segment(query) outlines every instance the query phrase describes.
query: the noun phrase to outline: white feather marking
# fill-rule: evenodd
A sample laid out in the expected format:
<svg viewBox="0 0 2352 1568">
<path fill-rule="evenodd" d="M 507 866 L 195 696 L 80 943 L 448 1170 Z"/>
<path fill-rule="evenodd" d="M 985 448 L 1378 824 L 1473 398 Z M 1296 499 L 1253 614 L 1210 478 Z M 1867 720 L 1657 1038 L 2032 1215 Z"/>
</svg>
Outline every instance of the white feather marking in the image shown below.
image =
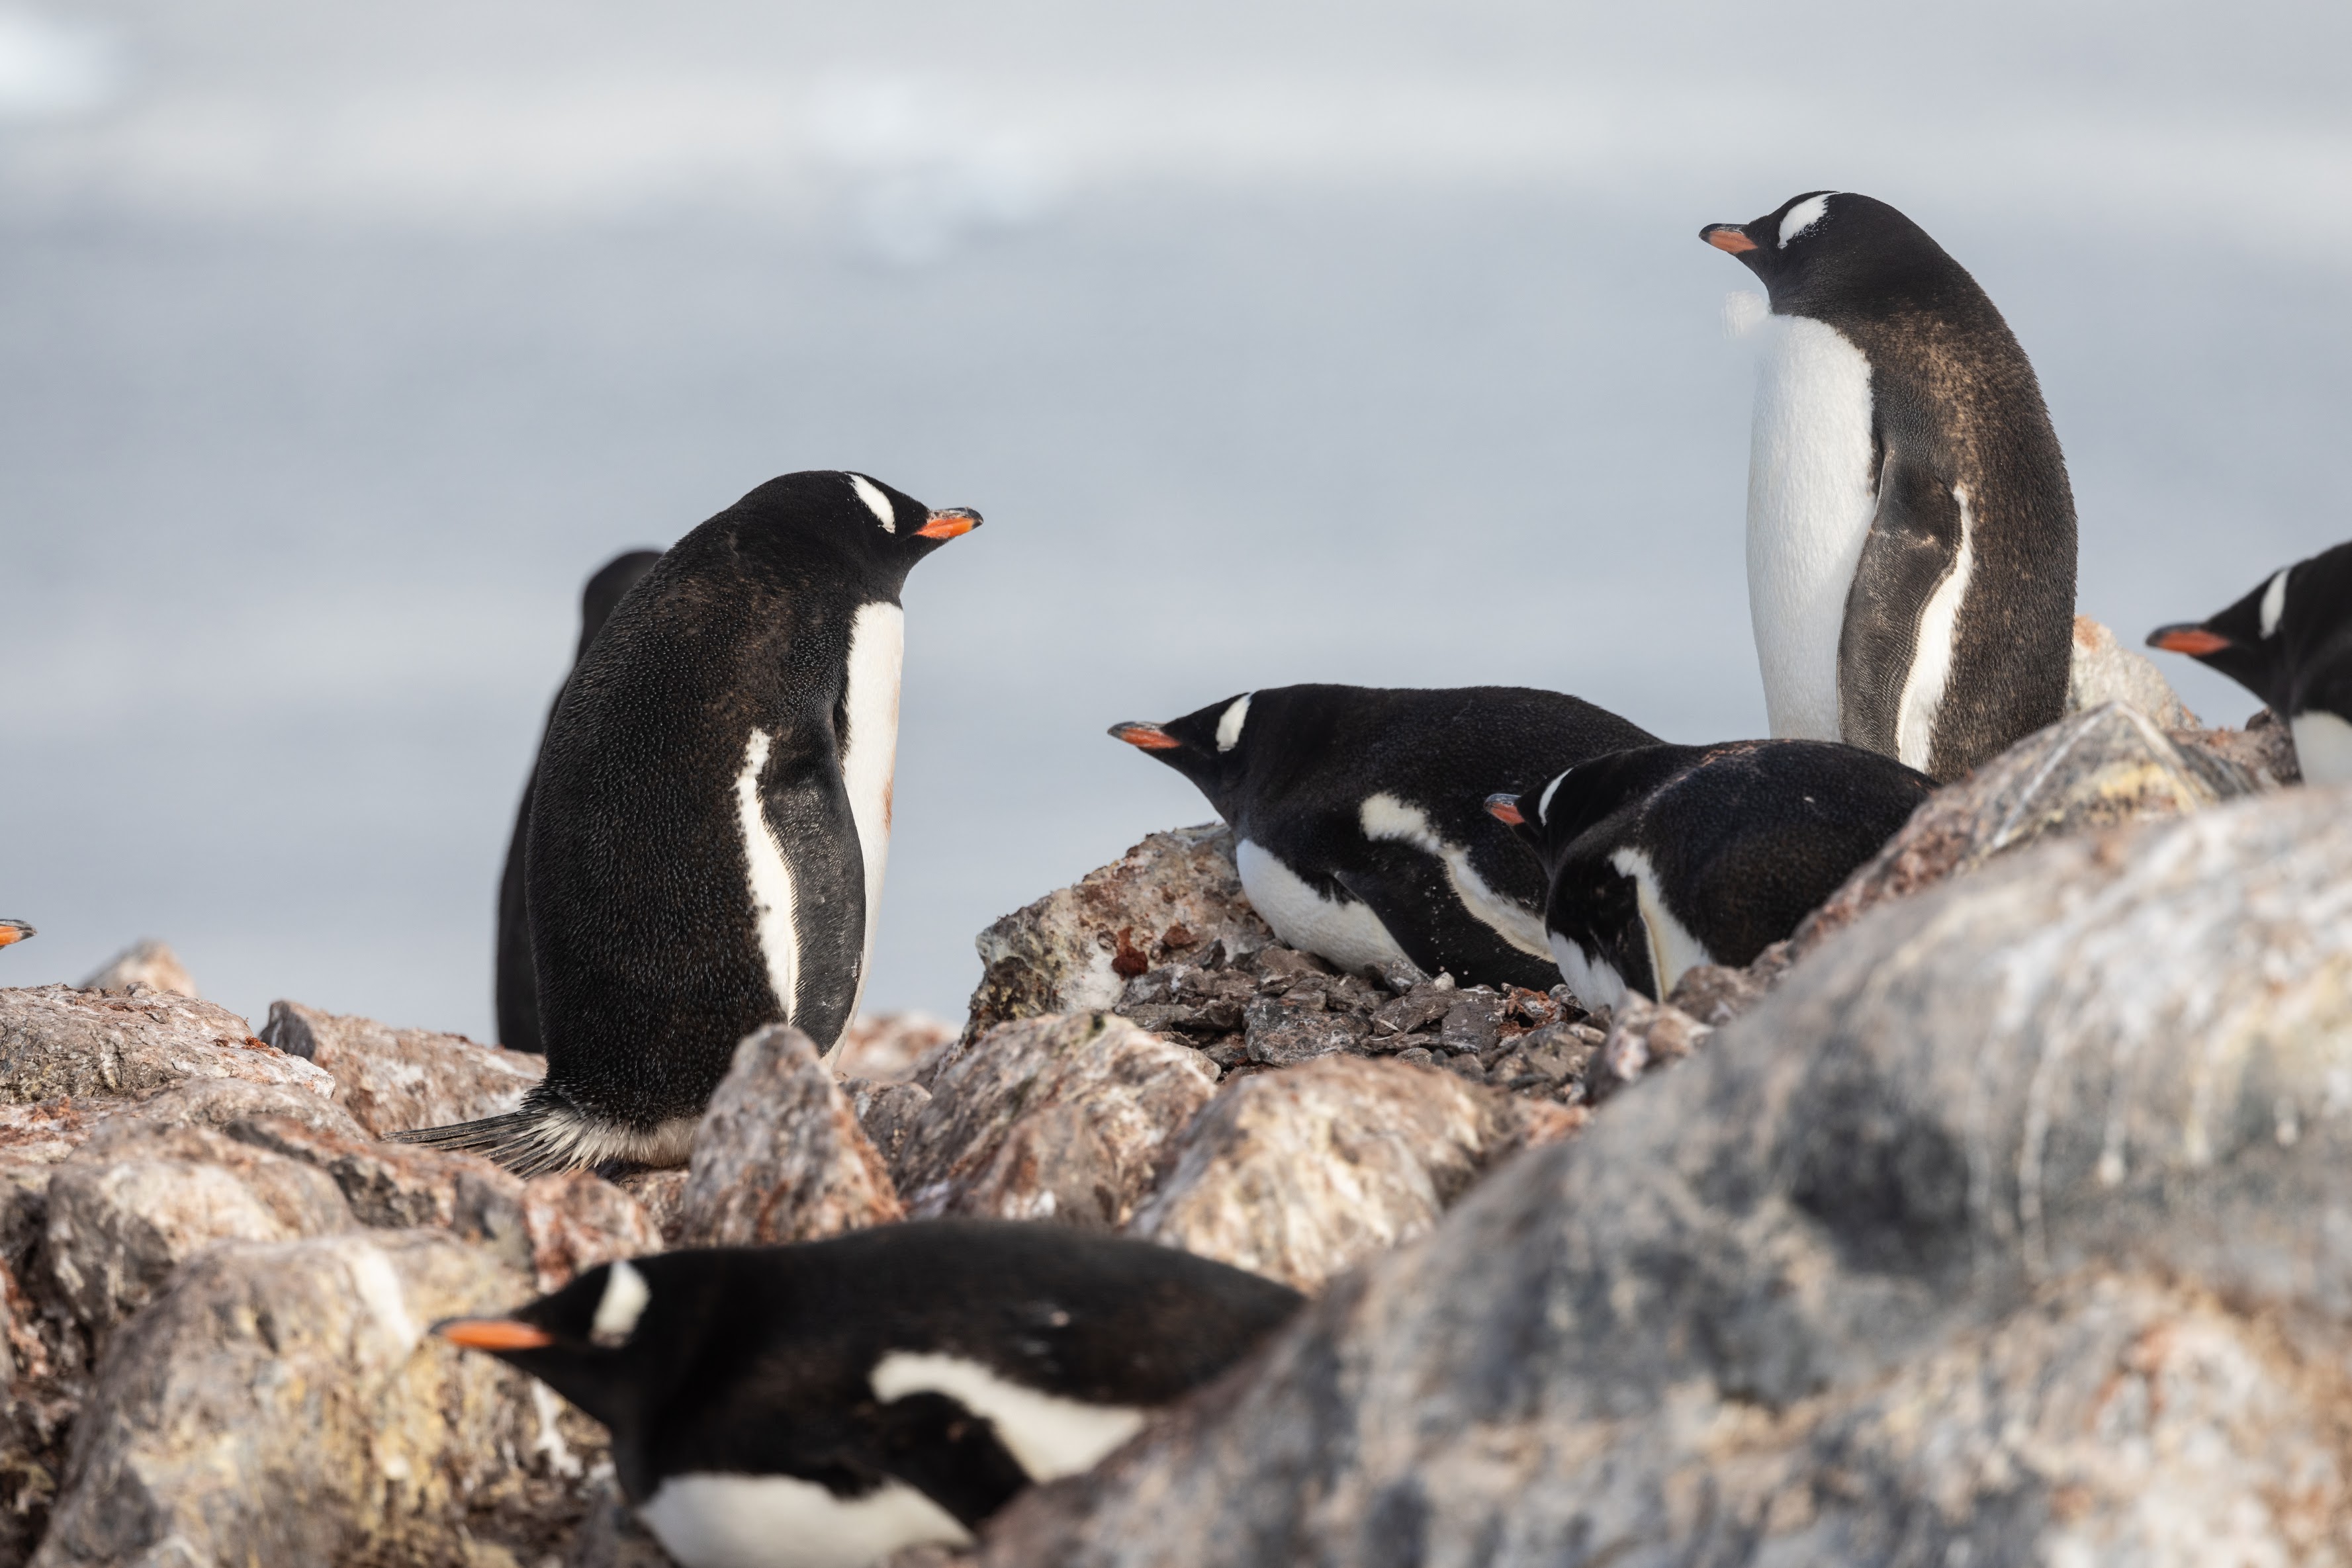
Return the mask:
<svg viewBox="0 0 2352 1568">
<path fill-rule="evenodd" d="M 1747 559 L 1751 616 L 1773 737 L 1839 740 L 1838 653 L 1847 600 L 1874 516 L 1870 367 L 1864 355 L 1832 327 L 1808 318 L 1777 317 L 1759 366 L 1748 486 Z"/>
<path fill-rule="evenodd" d="M 898 605 L 877 601 L 860 606 L 853 623 L 848 657 L 845 704 L 849 741 L 842 759 L 844 779 L 859 840 L 865 875 L 864 954 L 851 1016 L 855 1017 L 871 971 L 891 830 L 891 801 L 903 660 L 903 612 Z"/>
<path fill-rule="evenodd" d="M 1906 765 L 1925 771 L 1932 752 L 1935 722 L 1949 685 L 1956 651 L 1958 613 L 1971 584 L 1973 567 L 1973 518 L 1966 486 L 1955 486 L 1953 493 L 1960 512 L 1960 542 L 1954 561 L 1924 606 L 1916 630 L 1912 660 L 1897 706 L 1897 758 Z"/>
<path fill-rule="evenodd" d="M 894 1479 L 861 1497 L 842 1498 L 817 1482 L 786 1475 L 689 1474 L 667 1477 L 638 1513 L 667 1552 L 686 1568 L 862 1568 L 906 1546 L 929 1542 L 967 1545 L 972 1537 L 954 1517 L 921 1492 Z"/>
<path fill-rule="evenodd" d="M 1236 865 L 1244 889 L 1251 904 L 1286 946 L 1318 955 L 1345 970 L 1357 971 L 1406 959 L 1404 953 L 1370 906 L 1355 900 L 1332 901 L 1322 896 L 1269 851 L 1244 839 L 1236 847 Z"/>
<path fill-rule="evenodd" d="M 1784 249 L 1795 239 L 1810 229 L 1826 214 L 1830 193 L 1812 196 L 1792 207 L 1784 216 L 1780 226 L 1778 241 L 1779 247 Z"/>
<path fill-rule="evenodd" d="M 1746 338 L 1759 327 L 1769 314 L 1769 301 L 1764 295 L 1756 291 L 1743 289 L 1727 292 L 1723 305 L 1722 320 L 1726 337 L 1736 340 Z"/>
<path fill-rule="evenodd" d="M 1570 768 L 1556 776 L 1546 785 L 1538 800 L 1537 813 L 1538 824 L 1548 826 L 1548 813 L 1549 808 L 1558 789 L 1568 775 Z"/>
<path fill-rule="evenodd" d="M 2266 587 L 2260 608 L 2260 635 L 2266 640 L 2274 635 L 2283 617 L 2289 575 L 2293 568 L 2282 570 L 2275 574 Z"/>
<path fill-rule="evenodd" d="M 1252 694 L 1244 694 L 1229 706 L 1220 718 L 1215 734 L 1216 749 L 1220 754 L 1229 752 L 1238 744 L 1250 706 Z"/>
<path fill-rule="evenodd" d="M 1588 955 L 1580 946 L 1558 932 L 1549 933 L 1549 949 L 1566 984 L 1582 1007 L 1589 1011 L 1615 1007 L 1622 1001 L 1628 988 L 1615 967 L 1596 956 Z"/>
<path fill-rule="evenodd" d="M 998 1438 L 1034 1481 L 1045 1481 L 1087 1470 L 1141 1427 L 1144 1413 L 1134 1407 L 1095 1405 L 1025 1387 L 973 1361 L 947 1354 L 892 1351 L 880 1359 L 870 1376 L 875 1395 L 886 1402 L 922 1392 L 944 1395 L 991 1423 Z"/>
<path fill-rule="evenodd" d="M 1715 962 L 1705 946 L 1683 925 L 1667 906 L 1651 862 L 1638 850 L 1622 847 L 1612 853 L 1610 863 L 1635 882 L 1639 911 L 1645 926 L 1654 976 L 1659 989 L 1655 1000 L 1664 1000 L 1685 972 L 1696 967 Z"/>
<path fill-rule="evenodd" d="M 1442 861 L 1456 896 L 1465 910 L 1512 946 L 1538 958 L 1549 956 L 1541 917 L 1488 887 L 1471 862 L 1467 848 L 1441 840 L 1422 810 L 1382 791 L 1367 798 L 1360 807 L 1360 823 L 1367 840 L 1403 841 Z"/>
<path fill-rule="evenodd" d="M 767 731 L 754 727 L 747 742 L 745 765 L 734 782 L 740 831 L 746 854 L 748 888 L 759 942 L 782 1021 L 791 1022 L 796 998 L 798 961 L 794 886 L 789 865 L 764 814 L 758 780 L 771 752 L 772 737 Z"/>
<path fill-rule="evenodd" d="M 849 476 L 853 490 L 876 517 L 885 530 L 896 534 L 895 512 L 891 502 L 879 487 L 864 476 L 853 473 Z"/>
<path fill-rule="evenodd" d="M 2294 716 L 2289 722 L 2300 768 L 2306 784 L 2327 785 L 2352 781 L 2352 723 L 2326 709 L 2309 709 Z"/>
<path fill-rule="evenodd" d="M 607 1267 L 607 1281 L 592 1321 L 591 1339 L 593 1343 L 610 1348 L 621 1345 L 630 1338 L 650 1301 L 651 1292 L 643 1274 L 625 1260 L 617 1260 Z"/>
</svg>

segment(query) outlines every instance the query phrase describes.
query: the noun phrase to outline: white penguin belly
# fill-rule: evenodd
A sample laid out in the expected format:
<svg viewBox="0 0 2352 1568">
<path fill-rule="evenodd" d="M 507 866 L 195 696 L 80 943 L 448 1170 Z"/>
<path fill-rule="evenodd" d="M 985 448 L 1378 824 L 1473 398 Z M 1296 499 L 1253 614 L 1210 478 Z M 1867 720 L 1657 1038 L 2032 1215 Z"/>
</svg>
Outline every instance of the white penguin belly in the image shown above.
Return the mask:
<svg viewBox="0 0 2352 1568">
<path fill-rule="evenodd" d="M 2307 784 L 2327 785 L 2352 780 L 2352 725 L 2330 711 L 2313 709 L 2295 715 L 2289 723 L 2297 756 L 2298 766 Z"/>
<path fill-rule="evenodd" d="M 1802 317 L 1773 317 L 1759 365 L 1748 486 L 1747 558 L 1752 626 L 1762 674 L 1770 732 L 1776 737 L 1839 740 L 1838 651 L 1848 596 L 1875 510 L 1872 465 L 1870 367 L 1861 350 L 1828 324 Z"/>
<path fill-rule="evenodd" d="M 839 1498 L 821 1484 L 787 1475 L 685 1474 L 667 1478 L 637 1512 L 668 1553 L 686 1568 L 862 1568 L 903 1547 L 929 1542 L 967 1545 L 972 1537 L 954 1517 L 917 1490 L 892 1479 L 861 1498 Z"/>
<path fill-rule="evenodd" d="M 898 605 L 874 601 L 860 607 L 853 622 L 847 664 L 845 699 L 849 742 L 842 758 L 845 785 L 859 837 L 865 880 L 864 946 L 853 1017 L 862 998 L 871 969 L 891 829 L 892 794 L 903 656 L 903 612 Z"/>
<path fill-rule="evenodd" d="M 1406 956 L 1370 906 L 1355 900 L 1333 901 L 1324 897 L 1270 852 L 1245 838 L 1237 844 L 1236 863 L 1243 887 L 1252 905 L 1286 946 L 1319 955 L 1345 970 L 1358 970 L 1403 959 Z"/>
<path fill-rule="evenodd" d="M 1580 946 L 1556 931 L 1549 936 L 1550 951 L 1566 984 L 1580 1004 L 1589 1011 L 1615 1007 L 1623 1000 L 1627 987 L 1616 969 L 1603 959 L 1588 956 Z"/>
</svg>

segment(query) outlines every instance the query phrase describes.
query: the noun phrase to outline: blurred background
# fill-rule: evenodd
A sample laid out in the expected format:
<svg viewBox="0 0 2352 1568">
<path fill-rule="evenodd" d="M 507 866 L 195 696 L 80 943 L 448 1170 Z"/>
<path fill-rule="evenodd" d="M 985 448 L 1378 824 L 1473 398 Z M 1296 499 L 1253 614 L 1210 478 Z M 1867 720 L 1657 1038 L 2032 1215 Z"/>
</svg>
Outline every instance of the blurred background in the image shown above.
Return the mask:
<svg viewBox="0 0 2352 1568">
<path fill-rule="evenodd" d="M 1723 335 L 1721 301 L 1748 277 L 1694 236 L 1811 187 L 1856 188 L 1898 204 L 1976 272 L 2032 355 L 2068 455 L 2083 523 L 2080 605 L 2134 643 L 2156 622 L 2208 614 L 2284 563 L 2349 535 L 2336 466 L 2352 402 L 2350 10 L 2315 5 L 1328 3 L 614 0 L 94 0 L 0 14 L 0 910 L 42 930 L 0 957 L 0 981 L 75 980 L 136 937 L 168 938 L 209 995 L 257 1018 L 273 997 L 489 1037 L 493 894 L 515 800 L 574 639 L 581 581 L 618 549 L 663 545 L 774 473 L 849 465 L 989 519 L 911 580 L 896 836 L 871 1006 L 961 1014 L 982 925 L 1206 807 L 1176 775 L 1105 737 L 1104 727 L 1289 681 L 1531 684 L 1578 692 L 1681 741 L 1761 732 L 1741 550 L 1752 350 Z M 2239 688 L 2159 655 L 2193 708 L 2234 724 L 2255 706 Z"/>
</svg>

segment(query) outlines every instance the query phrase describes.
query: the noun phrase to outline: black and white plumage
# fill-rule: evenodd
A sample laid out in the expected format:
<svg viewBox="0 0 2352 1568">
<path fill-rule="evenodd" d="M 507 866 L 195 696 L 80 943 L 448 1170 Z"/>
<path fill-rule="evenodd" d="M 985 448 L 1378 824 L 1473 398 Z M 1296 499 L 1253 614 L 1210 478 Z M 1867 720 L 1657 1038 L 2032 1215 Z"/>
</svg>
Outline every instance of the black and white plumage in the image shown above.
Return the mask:
<svg viewBox="0 0 2352 1568">
<path fill-rule="evenodd" d="M 1587 1008 L 1614 1007 L 1630 989 L 1663 1000 L 1686 969 L 1704 964 L 1747 965 L 1772 942 L 1785 938 L 1859 866 L 1878 852 L 1936 788 L 1933 779 L 1883 755 L 1836 742 L 1761 739 L 1699 747 L 1657 745 L 1628 749 L 1575 765 L 1535 790 L 1493 796 L 1487 809 L 1517 832 L 1548 878 L 1543 924 L 1561 977 Z"/>
<path fill-rule="evenodd" d="M 502 870 L 499 904 L 494 990 L 499 1044 L 508 1049 L 531 1052 L 542 1051 L 525 900 L 525 854 L 533 782 L 527 778 Z M 622 597 L 660 558 L 659 550 L 625 552 L 605 564 L 586 581 L 582 596 L 582 622 L 574 664 L 583 656 Z"/>
<path fill-rule="evenodd" d="M 1968 272 L 1915 224 L 1887 204 L 1853 193 L 1808 192 L 1749 224 L 1708 225 L 1700 237 L 1738 257 L 1769 288 L 1768 341 L 1759 374 L 1749 470 L 1748 563 L 1752 621 L 1774 737 L 1849 741 L 1949 781 L 2062 715 L 2068 684 L 2076 555 L 2075 513 L 2063 455 L 2031 365 L 1999 311 Z"/>
<path fill-rule="evenodd" d="M 2148 635 L 2149 645 L 2190 655 L 2243 685 L 2290 727 L 2305 781 L 2324 784 L 2352 780 L 2352 543 L 2345 543 L 2282 570 L 2237 601 L 2203 622 L 2164 626 Z"/>
<path fill-rule="evenodd" d="M 1464 983 L 1547 988 L 1555 981 L 1540 917 L 1543 880 L 1505 831 L 1478 804 L 1492 788 L 1530 789 L 1565 763 L 1656 739 L 1627 721 L 1573 696 L 1525 688 L 1390 689 L 1307 684 L 1244 694 L 1169 722 L 1115 725 L 1109 733 L 1184 773 L 1235 831 L 1239 876 L 1253 905 L 1284 942 L 1357 972 L 1404 959 L 1431 974 L 1446 971 Z"/>
<path fill-rule="evenodd" d="M 670 1554 L 688 1568 L 857 1568 L 907 1544 L 970 1542 L 974 1528 L 1026 1485 L 1086 1470 L 1136 1432 L 1149 1412 L 1215 1378 L 1291 1317 L 1303 1299 L 1285 1286 L 1180 1250 L 1050 1225 L 960 1220 L 903 1223 L 799 1245 L 676 1252 L 600 1267 L 506 1318 L 457 1320 L 436 1326 L 445 1340 L 492 1353 L 544 1382 L 612 1430 L 614 1460 L 624 1491 Z"/>
<path fill-rule="evenodd" d="M 829 1051 L 853 1015 L 866 979 L 889 835 L 902 640 L 901 585 L 915 562 L 981 521 L 968 509 L 933 510 L 860 474 L 811 471 L 773 479 L 680 539 L 621 601 L 567 680 L 544 741 L 530 814 L 526 901 L 548 1071 L 516 1113 L 403 1135 L 409 1141 L 484 1152 L 523 1175 L 615 1160 L 679 1164 L 699 1116 L 743 1036 L 769 1022 L 793 1022 Z"/>
</svg>

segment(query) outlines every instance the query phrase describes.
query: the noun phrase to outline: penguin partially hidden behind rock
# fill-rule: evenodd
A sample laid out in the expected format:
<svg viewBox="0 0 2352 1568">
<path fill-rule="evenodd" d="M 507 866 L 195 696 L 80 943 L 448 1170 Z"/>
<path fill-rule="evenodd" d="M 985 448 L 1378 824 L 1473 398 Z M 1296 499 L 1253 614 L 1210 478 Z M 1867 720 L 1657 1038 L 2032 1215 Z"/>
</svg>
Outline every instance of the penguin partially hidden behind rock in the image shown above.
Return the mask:
<svg viewBox="0 0 2352 1568">
<path fill-rule="evenodd" d="M 1749 223 L 1709 225 L 1700 237 L 1739 258 L 1767 286 L 1772 338 L 1760 368 L 1748 480 L 1748 563 L 1751 612 L 1773 737 L 1847 741 L 1949 781 L 2062 716 L 2067 695 L 2077 526 L 2063 458 L 2030 362 L 1992 302 L 1962 267 L 1895 208 L 1855 193 L 1809 192 Z"/>
<path fill-rule="evenodd" d="M 680 539 L 620 602 L 564 685 L 533 783 L 526 874 L 527 907 L 548 1070 L 513 1113 L 402 1135 L 407 1141 L 484 1153 L 524 1176 L 614 1160 L 677 1165 L 740 1040 L 765 1023 L 792 1022 L 829 1053 L 856 1009 L 869 963 L 889 831 L 902 643 L 901 586 L 913 564 L 982 520 L 968 509 L 933 510 L 861 474 L 809 471 L 773 479 Z"/>
<path fill-rule="evenodd" d="M 2190 655 L 2246 686 L 2289 726 L 2305 781 L 2324 784 L 2352 780 L 2352 541 L 2274 572 L 2263 585 L 2204 622 L 2164 626 L 2148 635 L 2149 645 Z"/>
<path fill-rule="evenodd" d="M 541 1380 L 610 1429 L 620 1486 L 668 1553 L 687 1568 L 856 1568 L 917 1542 L 970 1543 L 979 1525 L 1025 1486 L 1085 1471 L 1139 1430 L 1149 1412 L 1213 1379 L 1289 1319 L 1304 1300 L 1285 1286 L 1177 1249 L 1052 1225 L 994 1221 L 908 1222 L 798 1245 L 681 1251 L 599 1267 L 506 1318 L 453 1320 L 436 1326 L 444 1340 L 492 1354 Z"/>
<path fill-rule="evenodd" d="M 1617 1006 L 1630 989 L 1662 1001 L 1686 970 L 1704 964 L 1747 966 L 1769 944 L 1785 938 L 1901 828 L 1937 786 L 1927 776 L 1878 754 L 1834 742 L 1762 740 L 1700 747 L 1659 745 L 1625 750 L 1578 764 L 1533 791 L 1496 793 L 1486 801 L 1488 811 L 1513 829 L 1548 879 L 1543 924 L 1561 977 L 1587 1009 Z"/>
<path fill-rule="evenodd" d="M 1285 943 L 1358 973 L 1405 960 L 1429 974 L 1446 972 L 1464 984 L 1517 985 L 1543 990 L 1556 982 L 1540 916 L 1543 880 L 1505 830 L 1478 807 L 1484 790 L 1498 781 L 1527 789 L 1566 763 L 1657 739 L 1626 720 L 1573 696 L 1513 686 L 1423 690 L 1304 685 L 1245 693 L 1162 725 L 1130 721 L 1109 732 L 1186 775 L 1234 831 L 1240 879 L 1253 906 Z"/>
<path fill-rule="evenodd" d="M 525 856 L 532 789 L 531 779 L 526 780 L 503 868 L 499 888 L 494 987 L 499 1043 L 506 1049 L 532 1052 L 541 1051 L 537 995 L 525 904 Z M 583 591 L 581 629 L 575 654 L 575 667 L 622 597 L 659 559 L 661 551 L 648 549 L 622 553 L 591 576 Z"/>
</svg>

